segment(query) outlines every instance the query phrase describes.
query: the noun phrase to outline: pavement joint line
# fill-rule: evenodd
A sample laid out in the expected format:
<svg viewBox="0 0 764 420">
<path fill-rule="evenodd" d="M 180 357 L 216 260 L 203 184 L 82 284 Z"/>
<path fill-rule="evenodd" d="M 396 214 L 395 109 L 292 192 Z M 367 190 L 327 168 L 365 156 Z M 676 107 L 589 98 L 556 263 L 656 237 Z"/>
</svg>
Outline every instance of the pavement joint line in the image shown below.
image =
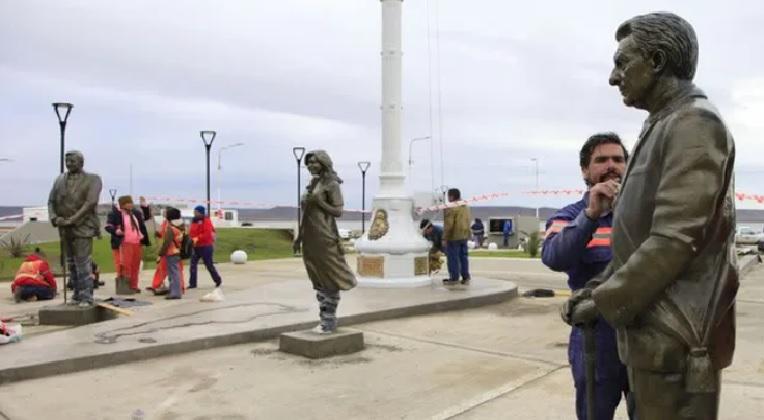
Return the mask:
<svg viewBox="0 0 764 420">
<path fill-rule="evenodd" d="M 433 420 L 447 420 L 454 419 L 490 402 L 506 396 L 526 386 L 539 381 L 567 367 L 565 366 L 560 366 L 551 370 L 541 374 L 533 375 L 533 377 L 518 384 L 516 380 L 509 382 L 503 386 L 488 392 L 484 393 L 480 396 L 461 404 L 455 408 L 450 409 L 438 415 L 432 417 Z"/>
<path fill-rule="evenodd" d="M 736 302 L 746 303 L 755 304 L 764 304 L 764 300 L 758 300 L 740 299 L 736 299 Z"/>
<path fill-rule="evenodd" d="M 544 273 L 525 271 L 514 271 L 508 272 L 505 270 L 472 270 L 472 274 L 488 274 L 492 275 L 497 274 L 503 274 L 515 276 L 521 275 L 519 276 L 525 275 L 537 277 L 561 277 L 561 273 L 554 272 L 550 270 L 549 272 L 542 272 Z"/>
<path fill-rule="evenodd" d="M 110 330 L 97 333 L 95 342 L 101 344 L 113 344 L 117 342 L 119 337 L 153 333 L 163 330 L 186 328 L 194 326 L 218 324 L 241 324 L 250 322 L 255 319 L 292 312 L 303 312 L 308 310 L 278 303 L 262 302 L 251 302 L 246 303 L 210 308 L 194 311 L 162 318 L 158 318 L 135 325 Z M 281 309 L 252 316 L 243 320 L 229 321 L 216 320 L 183 323 L 183 324 L 165 326 L 161 327 L 148 327 L 151 325 L 173 320 L 197 315 L 202 313 L 218 311 L 243 307 L 255 306 L 256 305 L 262 305 L 273 306 Z M 129 331 L 120 333 L 117 331 Z"/>
<path fill-rule="evenodd" d="M 11 420 L 11 418 L 5 414 L 5 413 L 0 410 L 0 418 L 2 418 L 4 420 Z"/>
<path fill-rule="evenodd" d="M 744 386 L 749 387 L 760 388 L 764 389 L 764 383 L 755 382 L 751 381 L 729 380 L 723 380 L 722 384 L 728 384 Z"/>
<path fill-rule="evenodd" d="M 354 328 L 362 331 L 404 339 L 417 342 L 442 346 L 457 349 L 470 351 L 497 356 L 513 358 L 557 368 L 570 366 L 567 364 L 563 364 L 543 359 L 521 354 L 496 351 L 467 346 L 457 344 L 425 339 L 417 338 L 405 335 L 382 331 L 363 327 L 355 326 Z"/>
</svg>

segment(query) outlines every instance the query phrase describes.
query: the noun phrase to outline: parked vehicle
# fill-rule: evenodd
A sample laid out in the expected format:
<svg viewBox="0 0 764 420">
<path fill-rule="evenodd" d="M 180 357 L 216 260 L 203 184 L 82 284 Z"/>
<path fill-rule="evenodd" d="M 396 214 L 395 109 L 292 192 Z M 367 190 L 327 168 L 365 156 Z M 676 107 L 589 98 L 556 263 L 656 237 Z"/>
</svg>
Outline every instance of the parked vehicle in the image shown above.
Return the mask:
<svg viewBox="0 0 764 420">
<path fill-rule="evenodd" d="M 736 244 L 748 244 L 757 245 L 764 240 L 764 233 L 755 231 L 752 227 L 742 226 L 737 229 L 736 236 Z"/>
</svg>

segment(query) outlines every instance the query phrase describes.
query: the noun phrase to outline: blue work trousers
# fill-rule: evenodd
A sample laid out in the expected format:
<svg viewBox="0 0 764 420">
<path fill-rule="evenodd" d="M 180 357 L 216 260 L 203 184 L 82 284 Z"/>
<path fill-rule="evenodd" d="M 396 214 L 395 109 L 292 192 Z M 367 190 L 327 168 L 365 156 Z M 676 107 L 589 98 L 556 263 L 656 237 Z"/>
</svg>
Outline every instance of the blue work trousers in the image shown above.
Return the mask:
<svg viewBox="0 0 764 420">
<path fill-rule="evenodd" d="M 601 318 L 594 326 L 595 330 L 596 357 L 595 366 L 595 412 L 596 420 L 612 420 L 616 409 L 620 403 L 622 397 L 626 400 L 629 417 L 634 420 L 634 400 L 629 388 L 627 369 L 618 359 L 615 331 Z M 574 327 L 571 332 L 568 353 L 576 391 L 576 412 L 578 420 L 587 420 L 586 375 L 584 344 L 584 334 L 582 329 Z"/>
<path fill-rule="evenodd" d="M 447 241 L 446 247 L 447 263 L 450 280 L 459 280 L 460 274 L 463 280 L 469 280 L 471 277 L 469 273 L 469 268 L 468 253 L 467 240 L 457 240 L 453 241 Z"/>
<path fill-rule="evenodd" d="M 216 287 L 221 285 L 222 280 L 213 263 L 213 246 L 208 246 L 194 247 L 194 252 L 191 258 L 190 273 L 189 286 L 193 288 L 197 286 L 197 269 L 199 260 L 202 259 L 204 264 L 215 283 Z"/>
</svg>

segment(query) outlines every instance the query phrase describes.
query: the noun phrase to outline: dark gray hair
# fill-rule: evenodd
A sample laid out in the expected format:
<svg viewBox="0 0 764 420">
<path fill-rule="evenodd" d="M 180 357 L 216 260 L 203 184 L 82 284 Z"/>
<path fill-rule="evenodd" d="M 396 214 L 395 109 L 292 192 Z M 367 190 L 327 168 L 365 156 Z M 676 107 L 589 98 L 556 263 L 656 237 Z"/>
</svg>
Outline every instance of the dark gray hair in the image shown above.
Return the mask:
<svg viewBox="0 0 764 420">
<path fill-rule="evenodd" d="M 693 80 L 698 62 L 699 49 L 698 42 L 693 28 L 688 22 L 673 13 L 663 12 L 658 12 L 633 17 L 619 26 L 616 32 L 616 40 L 620 41 L 629 36 L 633 38 L 645 58 L 650 58 L 659 50 L 666 54 L 668 68 L 676 77 L 686 80 Z"/>
<path fill-rule="evenodd" d="M 65 157 L 68 156 L 73 156 L 77 157 L 80 161 L 82 163 L 84 163 L 84 157 L 83 153 L 77 150 L 70 150 L 65 153 Z"/>
</svg>

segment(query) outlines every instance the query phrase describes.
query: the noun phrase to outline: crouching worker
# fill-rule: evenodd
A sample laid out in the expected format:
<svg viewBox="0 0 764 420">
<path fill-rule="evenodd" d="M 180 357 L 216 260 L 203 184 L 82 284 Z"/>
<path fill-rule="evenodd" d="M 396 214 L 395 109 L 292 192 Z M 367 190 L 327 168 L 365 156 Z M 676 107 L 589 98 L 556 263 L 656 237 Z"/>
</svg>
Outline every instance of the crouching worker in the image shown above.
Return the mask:
<svg viewBox="0 0 764 420">
<path fill-rule="evenodd" d="M 166 215 L 167 222 L 164 232 L 162 233 L 163 241 L 159 250 L 157 260 L 158 264 L 163 257 L 165 261 L 170 285 L 168 294 L 165 299 L 180 299 L 182 295 L 182 272 L 181 251 L 182 241 L 185 231 L 180 211 L 175 208 L 166 208 Z"/>
<path fill-rule="evenodd" d="M 439 272 L 442 267 L 442 263 L 441 259 L 444 254 L 443 243 L 444 245 L 443 236 L 443 228 L 434 224 L 428 219 L 423 219 L 420 223 L 421 232 L 424 238 L 431 242 L 432 245 L 428 253 L 429 261 L 429 274 L 435 273 Z"/>
<path fill-rule="evenodd" d="M 57 285 L 48 263 L 41 255 L 39 248 L 36 248 L 34 253 L 28 256 L 21 265 L 11 286 L 14 299 L 17 303 L 23 301 L 49 300 L 55 298 L 57 291 Z"/>
</svg>

